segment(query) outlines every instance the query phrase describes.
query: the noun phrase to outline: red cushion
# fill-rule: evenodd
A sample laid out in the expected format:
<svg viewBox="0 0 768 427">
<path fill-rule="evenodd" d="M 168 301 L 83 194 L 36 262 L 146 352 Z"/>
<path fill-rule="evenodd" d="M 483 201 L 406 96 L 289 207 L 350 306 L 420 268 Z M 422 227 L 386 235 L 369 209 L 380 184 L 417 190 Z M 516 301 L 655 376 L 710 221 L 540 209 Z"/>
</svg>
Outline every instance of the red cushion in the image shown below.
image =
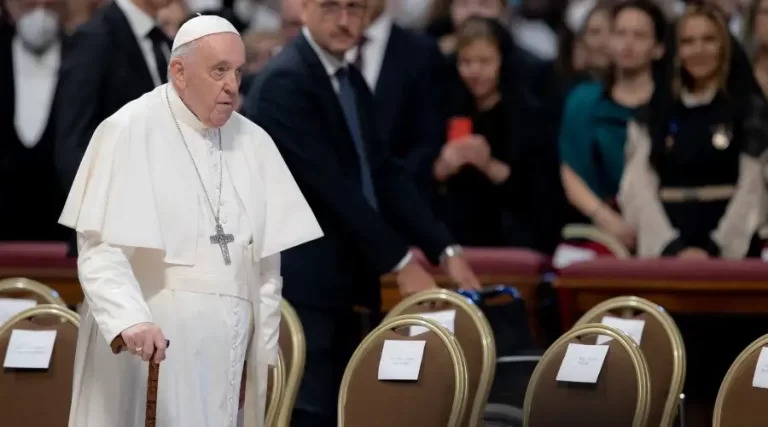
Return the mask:
<svg viewBox="0 0 768 427">
<path fill-rule="evenodd" d="M 68 249 L 67 243 L 63 242 L 4 242 L 0 244 L 0 267 L 5 268 L 76 268 L 76 258 L 67 257 Z"/>
<path fill-rule="evenodd" d="M 725 260 L 721 259 L 691 260 L 672 258 L 650 259 L 617 259 L 604 257 L 594 260 L 574 264 L 559 270 L 559 276 L 564 279 L 572 278 L 643 279 L 653 279 L 703 281 L 768 281 L 768 263 L 756 259 L 744 260 Z"/>
<path fill-rule="evenodd" d="M 479 275 L 515 275 L 536 276 L 544 274 L 549 268 L 551 260 L 547 256 L 531 250 L 515 248 L 484 248 L 475 247 L 471 248 L 464 248 L 464 254 L 474 272 Z M 414 255 L 421 265 L 434 274 L 440 273 L 442 270 L 438 267 L 431 265 L 421 251 L 413 248 Z"/>
</svg>

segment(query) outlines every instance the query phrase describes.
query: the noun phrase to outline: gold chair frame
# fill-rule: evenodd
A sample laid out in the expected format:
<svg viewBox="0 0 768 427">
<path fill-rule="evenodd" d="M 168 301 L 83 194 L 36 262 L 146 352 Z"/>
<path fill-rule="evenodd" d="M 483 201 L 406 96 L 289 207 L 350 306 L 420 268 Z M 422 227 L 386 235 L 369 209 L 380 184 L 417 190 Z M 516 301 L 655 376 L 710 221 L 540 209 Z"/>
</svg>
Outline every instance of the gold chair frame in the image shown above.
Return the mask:
<svg viewBox="0 0 768 427">
<path fill-rule="evenodd" d="M 493 332 L 485 316 L 480 309 L 458 293 L 444 289 L 438 289 L 418 293 L 407 297 L 390 310 L 384 320 L 385 321 L 401 315 L 407 309 L 425 302 L 446 302 L 468 314 L 477 328 L 481 337 L 483 349 L 483 361 L 482 372 L 478 384 L 477 393 L 471 407 L 470 426 L 477 426 L 481 424 L 484 410 L 489 396 L 492 383 L 495 374 L 496 360 L 496 350 Z"/>
<path fill-rule="evenodd" d="M 291 421 L 292 413 L 300 384 L 303 376 L 306 356 L 306 345 L 303 327 L 296 311 L 285 299 L 281 299 L 281 311 L 282 321 L 285 321 L 291 334 L 290 340 L 292 348 L 290 364 L 285 364 L 286 379 L 282 397 L 276 422 L 279 427 L 288 427 Z"/>
<path fill-rule="evenodd" d="M 277 361 L 275 365 L 268 368 L 272 370 L 272 387 L 270 395 L 270 400 L 268 403 L 265 416 L 265 427 L 277 427 L 283 401 L 286 379 L 285 363 L 281 349 L 278 348 Z"/>
<path fill-rule="evenodd" d="M 713 427 L 722 427 L 721 421 L 723 408 L 725 397 L 731 385 L 733 378 L 737 371 L 755 351 L 760 351 L 762 347 L 768 346 L 768 334 L 766 334 L 756 340 L 740 353 L 728 370 L 719 389 L 713 413 Z"/>
<path fill-rule="evenodd" d="M 39 282 L 27 278 L 19 277 L 9 278 L 0 280 L 0 294 L 6 291 L 22 291 L 31 293 L 36 295 L 48 303 L 61 306 L 66 307 L 66 304 L 56 291 L 49 287 Z"/>
<path fill-rule="evenodd" d="M 575 224 L 567 224 L 562 231 L 562 237 L 565 239 L 585 239 L 594 241 L 603 245 L 611 251 L 617 258 L 624 259 L 631 257 L 629 250 L 618 240 L 612 236 L 591 225 Z"/>
<path fill-rule="evenodd" d="M 634 296 L 623 296 L 607 300 L 595 306 L 582 316 L 573 327 L 585 325 L 598 316 L 618 310 L 637 310 L 649 314 L 659 321 L 666 332 L 671 342 L 673 351 L 673 371 L 668 395 L 666 399 L 661 423 L 661 427 L 672 427 L 680 406 L 680 396 L 683 390 L 686 376 L 686 352 L 682 336 L 676 324 L 669 314 L 660 306 L 646 299 Z"/>
<path fill-rule="evenodd" d="M 345 427 L 345 407 L 347 402 L 348 390 L 353 374 L 361 358 L 369 352 L 372 346 L 384 332 L 404 327 L 420 326 L 437 335 L 447 348 L 453 363 L 453 372 L 455 380 L 455 389 L 452 410 L 446 427 L 460 427 L 467 404 L 467 380 L 466 361 L 459 343 L 451 333 L 436 321 L 416 315 L 404 315 L 384 321 L 366 337 L 354 352 L 345 370 L 341 384 L 337 409 L 338 413 L 338 427 Z"/>
<path fill-rule="evenodd" d="M 75 327 L 79 328 L 80 324 L 80 316 L 75 312 L 65 307 L 54 304 L 43 304 L 22 311 L 12 317 L 0 327 L 0 338 L 12 331 L 16 324 L 22 321 L 36 316 L 45 315 L 57 316 L 63 320 L 72 323 Z"/>
<path fill-rule="evenodd" d="M 549 347 L 535 368 L 527 389 L 524 402 L 524 427 L 529 427 L 530 413 L 534 395 L 544 366 L 549 362 L 555 350 L 567 344 L 571 339 L 587 335 L 605 335 L 617 341 L 628 353 L 636 371 L 637 379 L 637 402 L 632 427 L 646 427 L 647 420 L 650 409 L 650 401 L 649 397 L 650 379 L 646 361 L 641 351 L 631 338 L 616 328 L 600 324 L 592 323 L 572 328 L 562 336 Z"/>
</svg>

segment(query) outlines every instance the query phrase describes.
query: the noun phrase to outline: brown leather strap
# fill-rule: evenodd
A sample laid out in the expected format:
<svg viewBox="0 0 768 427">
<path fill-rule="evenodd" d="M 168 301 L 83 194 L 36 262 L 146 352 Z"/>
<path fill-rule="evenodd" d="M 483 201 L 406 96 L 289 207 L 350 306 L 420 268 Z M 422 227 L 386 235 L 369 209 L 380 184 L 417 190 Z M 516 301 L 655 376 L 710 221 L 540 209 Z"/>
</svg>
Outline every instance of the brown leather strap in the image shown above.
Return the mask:
<svg viewBox="0 0 768 427">
<path fill-rule="evenodd" d="M 157 395 L 159 380 L 160 364 L 150 360 L 148 372 L 146 409 L 145 422 L 145 427 L 156 427 L 156 422 Z M 122 337 L 119 336 L 112 341 L 111 346 L 112 351 L 114 354 L 118 354 L 128 349 Z M 166 348 L 170 346 L 170 341 L 166 339 Z"/>
</svg>

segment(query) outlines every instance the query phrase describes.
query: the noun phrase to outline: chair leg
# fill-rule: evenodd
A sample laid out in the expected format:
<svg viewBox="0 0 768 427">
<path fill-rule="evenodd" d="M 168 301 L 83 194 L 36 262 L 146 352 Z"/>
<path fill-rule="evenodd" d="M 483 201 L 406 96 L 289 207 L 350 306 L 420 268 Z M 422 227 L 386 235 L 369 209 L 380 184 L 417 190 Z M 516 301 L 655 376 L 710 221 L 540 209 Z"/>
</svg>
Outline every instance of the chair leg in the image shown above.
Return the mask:
<svg viewBox="0 0 768 427">
<path fill-rule="evenodd" d="M 685 427 L 685 394 L 681 393 L 679 397 L 678 410 L 678 426 L 681 427 Z"/>
</svg>

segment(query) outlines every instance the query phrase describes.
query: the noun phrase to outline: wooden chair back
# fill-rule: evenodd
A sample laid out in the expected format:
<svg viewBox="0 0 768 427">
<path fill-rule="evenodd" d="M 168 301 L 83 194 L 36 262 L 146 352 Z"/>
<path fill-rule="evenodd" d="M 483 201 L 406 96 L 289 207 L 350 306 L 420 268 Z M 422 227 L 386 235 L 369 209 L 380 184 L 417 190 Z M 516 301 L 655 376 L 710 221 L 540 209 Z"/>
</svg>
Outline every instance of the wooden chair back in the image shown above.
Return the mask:
<svg viewBox="0 0 768 427">
<path fill-rule="evenodd" d="M 15 427 L 67 427 L 72 397 L 72 388 L 75 353 L 80 317 L 74 312 L 62 306 L 50 304 L 34 307 L 20 312 L 0 327 L 0 360 L 4 362 L 13 330 L 56 330 L 56 338 L 49 368 L 45 370 L 34 370 L 3 368 L 0 372 L 0 419 L 10 423 Z M 51 316 L 61 321 L 50 322 Z M 45 409 L 40 410 L 43 403 Z"/>
<path fill-rule="evenodd" d="M 598 245 L 617 258 L 623 259 L 632 257 L 630 251 L 617 239 L 594 226 L 581 224 L 569 224 L 564 227 L 562 231 L 562 237 L 566 240 L 585 240 Z"/>
<path fill-rule="evenodd" d="M 279 346 L 284 361 L 285 381 L 277 422 L 277 426 L 288 427 L 291 423 L 291 418 L 298 390 L 303 377 L 306 355 L 304 330 L 295 309 L 284 298 L 281 302 L 281 318 L 279 338 Z"/>
<path fill-rule="evenodd" d="M 406 315 L 384 321 L 362 341 L 354 353 L 345 371 L 342 381 L 338 404 L 339 427 L 392 427 L 462 427 L 463 416 L 467 403 L 467 372 L 466 361 L 459 343 L 451 333 L 435 321 L 416 315 Z M 384 344 L 388 340 L 411 341 L 426 341 L 418 381 L 379 381 L 378 368 Z M 404 327 L 423 327 L 427 332 L 414 336 L 405 336 L 400 332 Z"/>
<path fill-rule="evenodd" d="M 768 425 L 768 389 L 753 387 L 753 380 L 759 357 L 763 348 L 768 347 L 768 335 L 764 335 L 753 342 L 737 357 L 729 369 L 720 387 L 716 401 L 713 416 L 713 427 L 748 427 Z"/>
<path fill-rule="evenodd" d="M 66 307 L 66 304 L 56 291 L 49 287 L 39 282 L 30 279 L 19 277 L 0 279 L 0 297 L 23 298 L 35 299 L 40 304 L 52 304 Z"/>
<path fill-rule="evenodd" d="M 586 324 L 572 329 L 559 338 L 545 353 L 533 372 L 527 391 L 524 404 L 524 427 L 560 427 L 564 426 L 615 427 L 621 426 L 646 427 L 650 404 L 649 396 L 650 382 L 647 364 L 639 348 L 633 340 L 617 329 L 600 324 Z M 604 335 L 610 338 L 607 354 L 596 384 L 568 383 L 555 380 L 569 344 L 593 344 L 596 335 Z"/>
<path fill-rule="evenodd" d="M 490 391 L 495 372 L 496 362 L 496 351 L 493 333 L 490 325 L 480 309 L 464 297 L 455 292 L 443 289 L 439 289 L 420 293 L 410 296 L 399 303 L 389 312 L 384 320 L 388 320 L 401 315 L 412 314 L 417 315 L 423 313 L 445 310 L 456 310 L 454 334 L 462 349 L 467 363 L 467 391 L 469 399 L 468 409 L 465 413 L 462 426 L 477 426 L 482 424 L 484 411 Z"/>
<path fill-rule="evenodd" d="M 676 419 L 686 375 L 686 353 L 682 336 L 673 319 L 661 306 L 642 298 L 631 296 L 624 296 L 605 301 L 592 308 L 574 326 L 580 326 L 591 323 L 601 323 L 604 316 L 641 320 L 645 322 L 640 347 L 647 363 L 651 380 L 649 426 L 671 427 Z"/>
</svg>

